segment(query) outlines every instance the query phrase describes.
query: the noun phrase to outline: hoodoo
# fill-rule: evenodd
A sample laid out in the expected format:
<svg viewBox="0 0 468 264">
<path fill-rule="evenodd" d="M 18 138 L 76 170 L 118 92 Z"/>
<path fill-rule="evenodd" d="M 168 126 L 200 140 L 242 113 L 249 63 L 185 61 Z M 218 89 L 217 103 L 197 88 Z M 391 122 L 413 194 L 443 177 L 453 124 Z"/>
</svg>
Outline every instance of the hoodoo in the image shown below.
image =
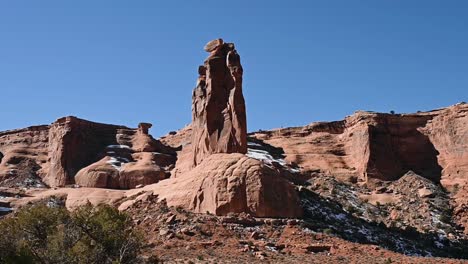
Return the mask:
<svg viewBox="0 0 468 264">
<path fill-rule="evenodd" d="M 193 92 L 192 99 L 192 120 L 193 136 L 192 141 L 193 145 L 192 149 L 193 155 L 192 167 L 199 164 L 209 155 L 215 153 L 247 153 L 247 134 L 245 102 L 242 91 L 242 80 L 243 70 L 240 61 L 240 57 L 237 52 L 233 43 L 225 43 L 221 38 L 208 42 L 204 50 L 211 53 L 202 66 L 199 66 L 199 76 L 196 87 Z"/>
<path fill-rule="evenodd" d="M 195 212 L 202 213 L 209 212 L 218 215 L 226 215 L 230 213 L 247 213 L 259 217 L 298 217 L 302 215 L 302 211 L 297 193 L 293 185 L 283 178 L 280 171 L 259 160 L 247 156 L 247 143 L 245 103 L 242 91 L 242 67 L 240 63 L 240 58 L 232 43 L 225 43 L 222 39 L 210 41 L 204 48 L 210 53 L 203 66 L 199 66 L 199 75 L 197 86 L 193 91 L 192 114 L 193 114 L 191 144 L 185 144 L 178 156 L 176 167 L 170 179 L 144 188 L 162 199 L 166 199 L 168 205 L 175 206 L 181 206 Z"/>
</svg>

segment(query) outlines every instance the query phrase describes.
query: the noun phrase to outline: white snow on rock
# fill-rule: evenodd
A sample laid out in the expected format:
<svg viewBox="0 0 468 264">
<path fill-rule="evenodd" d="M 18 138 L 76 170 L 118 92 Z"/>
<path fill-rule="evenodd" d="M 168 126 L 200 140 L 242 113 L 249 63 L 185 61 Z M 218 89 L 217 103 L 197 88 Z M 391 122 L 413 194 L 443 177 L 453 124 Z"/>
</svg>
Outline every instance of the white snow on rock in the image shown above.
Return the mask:
<svg viewBox="0 0 468 264">
<path fill-rule="evenodd" d="M 251 158 L 256 159 L 262 161 L 266 164 L 272 166 L 273 162 L 275 162 L 291 172 L 296 173 L 300 172 L 300 168 L 293 168 L 287 164 L 287 162 L 283 159 L 276 159 L 268 152 L 264 150 L 263 150 L 248 148 L 248 151 L 246 155 Z M 257 143 L 253 143 L 251 144 L 255 144 Z"/>
<path fill-rule="evenodd" d="M 247 144 L 248 146 L 261 147 L 261 145 L 257 143 L 252 142 L 248 142 Z"/>
<path fill-rule="evenodd" d="M 110 158 L 106 163 L 111 165 L 114 168 L 119 171 L 123 170 L 122 169 L 122 165 L 129 162 L 129 160 L 125 158 L 120 158 L 118 159 L 114 157 L 110 157 Z"/>
<path fill-rule="evenodd" d="M 274 162 L 276 162 L 285 167 L 286 163 L 283 159 L 274 159 L 268 152 L 263 150 L 253 149 L 249 148 L 248 151 L 248 153 L 246 154 L 248 157 L 263 161 L 264 162 L 271 165 Z"/>
<path fill-rule="evenodd" d="M 4 207 L 0 207 L 0 212 L 9 212 L 13 210 L 10 208 Z"/>
<path fill-rule="evenodd" d="M 130 147 L 126 145 L 108 145 L 107 148 L 114 149 L 130 149 Z"/>
</svg>

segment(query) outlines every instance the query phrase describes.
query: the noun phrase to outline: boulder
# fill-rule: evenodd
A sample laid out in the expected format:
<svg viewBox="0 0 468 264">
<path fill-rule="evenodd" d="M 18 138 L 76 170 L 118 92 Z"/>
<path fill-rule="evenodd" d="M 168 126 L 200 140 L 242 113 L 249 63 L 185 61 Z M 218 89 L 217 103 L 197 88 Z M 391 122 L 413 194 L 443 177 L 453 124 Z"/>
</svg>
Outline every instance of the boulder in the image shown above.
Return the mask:
<svg viewBox="0 0 468 264">
<path fill-rule="evenodd" d="M 127 189 L 135 188 L 140 185 L 146 185 L 155 183 L 168 177 L 166 171 L 159 166 L 154 162 L 153 153 L 144 152 L 132 154 L 134 161 L 125 161 L 119 158 L 106 156 L 101 160 L 82 169 L 76 174 L 75 181 L 79 186 L 100 188 Z"/>
<path fill-rule="evenodd" d="M 158 195 L 159 199 L 166 199 L 168 206 L 180 206 L 198 213 L 210 213 L 218 215 L 226 215 L 230 213 L 247 213 L 257 217 L 300 217 L 302 213 L 297 192 L 292 184 L 281 177 L 278 171 L 267 166 L 263 162 L 248 157 L 242 154 L 213 154 L 208 157 L 195 168 L 180 175 L 176 178 L 171 178 L 152 185 L 147 186 L 142 189 L 128 191 L 127 196 L 131 196 L 143 190 Z"/>
<path fill-rule="evenodd" d="M 430 198 L 434 197 L 434 192 L 431 190 L 426 188 L 422 188 L 418 190 L 418 196 L 421 198 Z"/>
<path fill-rule="evenodd" d="M 214 51 L 222 45 L 224 44 L 224 41 L 221 39 L 216 39 L 211 41 L 210 41 L 204 46 L 204 50 L 208 52 L 212 52 Z"/>
<path fill-rule="evenodd" d="M 82 169 L 76 174 L 75 179 L 75 183 L 80 186 L 85 187 L 108 188 L 119 188 L 119 170 L 113 166 L 111 157 L 105 157 L 99 161 L 88 166 Z"/>
</svg>

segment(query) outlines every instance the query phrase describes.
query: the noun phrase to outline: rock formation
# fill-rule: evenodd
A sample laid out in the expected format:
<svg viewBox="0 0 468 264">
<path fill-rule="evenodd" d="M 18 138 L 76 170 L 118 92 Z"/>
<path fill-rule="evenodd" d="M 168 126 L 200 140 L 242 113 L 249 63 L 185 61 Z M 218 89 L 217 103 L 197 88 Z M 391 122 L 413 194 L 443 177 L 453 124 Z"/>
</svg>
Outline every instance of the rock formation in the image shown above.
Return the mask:
<svg viewBox="0 0 468 264">
<path fill-rule="evenodd" d="M 468 176 L 467 161 L 465 148 L 467 137 L 468 105 L 462 104 L 447 108 L 426 112 L 421 112 L 414 114 L 389 114 L 359 111 L 342 121 L 313 123 L 307 126 L 257 132 L 250 136 L 275 146 L 284 149 L 287 161 L 298 164 L 305 171 L 313 172 L 318 171 L 346 180 L 352 178 L 358 179 L 365 182 L 377 180 L 396 180 L 410 170 L 435 182 L 447 182 L 447 178 L 457 181 Z"/>
<path fill-rule="evenodd" d="M 242 80 L 243 70 L 240 62 L 240 58 L 235 48 L 233 43 L 225 43 L 221 38 L 210 42 L 205 46 L 205 50 L 210 53 L 203 66 L 199 66 L 199 76 L 196 87 L 193 92 L 192 99 L 192 127 L 193 131 L 192 148 L 193 155 L 192 166 L 200 164 L 204 158 L 213 153 L 247 153 L 246 130 L 246 120 L 245 103 L 242 91 Z"/>
<path fill-rule="evenodd" d="M 152 192 L 171 205 L 179 205 L 197 212 L 209 212 L 220 215 L 244 212 L 261 217 L 296 217 L 302 215 L 298 195 L 292 183 L 299 185 L 311 180 L 311 176 L 332 176 L 334 180 L 351 182 L 377 190 L 390 182 L 406 182 L 402 177 L 410 171 L 449 191 L 455 220 L 468 231 L 468 130 L 468 104 L 462 103 L 447 108 L 412 114 L 389 114 L 359 111 L 341 121 L 313 123 L 305 126 L 252 133 L 247 144 L 245 103 L 242 92 L 243 71 L 235 45 L 216 38 L 204 47 L 210 54 L 198 71 L 199 77 L 192 95 L 192 124 L 178 132 L 172 132 L 158 141 L 148 134 L 152 124 L 140 123 L 137 129 L 92 122 L 73 117 L 64 117 L 49 125 L 29 127 L 24 129 L 0 132 L 0 186 L 57 187 L 73 184 L 88 187 L 126 189 L 148 184 L 143 190 Z M 424 199 L 435 194 L 426 189 L 418 190 L 418 195 Z"/>
<path fill-rule="evenodd" d="M 175 161 L 175 152 L 151 137 L 148 133 L 151 124 L 141 123 L 138 129 L 132 129 L 122 126 L 111 125 L 92 122 L 74 117 L 64 117 L 49 125 L 31 127 L 23 129 L 8 131 L 0 133 L 0 151 L 3 157 L 0 163 L 0 184 L 4 186 L 27 185 L 35 184 L 40 186 L 44 184 L 55 188 L 77 183 L 91 187 L 124 188 L 132 188 L 140 184 L 150 184 L 167 177 Z"/>
<path fill-rule="evenodd" d="M 4 186 L 15 186 L 18 184 L 30 186 L 42 185 L 40 178 L 44 176 L 46 172 L 48 164 L 48 142 L 49 126 L 33 126 L 27 128 L 8 131 L 0 132 L 0 182 Z"/>
<path fill-rule="evenodd" d="M 468 185 L 468 104 L 461 103 L 447 108 L 412 114 L 388 114 L 359 111 L 342 121 L 313 123 L 307 126 L 252 133 L 252 137 L 274 146 L 284 149 L 286 160 L 299 165 L 303 172 L 316 173 L 322 173 L 333 176 L 339 180 L 354 182 L 358 181 L 365 182 L 370 186 L 377 184 L 381 181 L 390 181 L 397 180 L 409 171 L 413 171 L 437 184 L 441 185 L 453 194 L 454 214 L 455 218 L 464 228 L 468 235 L 468 201 L 467 197 Z"/>
<path fill-rule="evenodd" d="M 165 199 L 169 205 L 181 206 L 196 212 L 208 212 L 220 215 L 243 212 L 260 217 L 297 217 L 302 214 L 297 193 L 293 185 L 282 176 L 280 171 L 263 162 L 246 156 L 247 150 L 246 117 L 245 104 L 242 92 L 242 68 L 239 57 L 232 43 L 225 43 L 220 39 L 208 43 L 204 49 L 210 53 L 204 65 L 199 67 L 199 76 L 197 86 L 193 92 L 193 103 L 192 108 L 193 120 L 191 126 L 185 128 L 184 132 L 168 135 L 162 139 L 167 145 L 182 144 L 181 149 L 178 153 L 178 159 L 171 178 L 146 188 L 161 199 Z M 181 134 L 191 135 L 189 138 Z"/>
<path fill-rule="evenodd" d="M 165 199 L 170 206 L 180 206 L 199 213 L 209 212 L 218 215 L 226 215 L 230 213 L 247 213 L 259 217 L 298 217 L 302 215 L 302 211 L 299 205 L 299 198 L 292 184 L 280 176 L 278 172 L 259 161 L 240 154 L 213 154 L 208 157 L 194 169 L 179 177 L 162 181 L 157 184 L 147 186 L 130 192 L 127 196 L 132 196 L 138 192 L 147 191 L 157 195 L 159 199 Z"/>
<path fill-rule="evenodd" d="M 174 154 L 170 147 L 166 147 L 160 142 L 149 135 L 149 129 L 152 125 L 148 123 L 140 123 L 138 129 L 134 130 L 126 128 L 116 129 L 115 144 L 107 145 L 101 153 L 102 158 L 77 172 L 75 179 L 76 184 L 86 187 L 125 189 L 134 188 L 139 185 L 145 185 L 155 183 L 161 180 L 169 177 L 169 172 L 175 162 Z"/>
<path fill-rule="evenodd" d="M 50 165 L 49 170 L 44 180 L 49 186 L 63 186 L 74 183 L 74 176 L 80 169 L 96 161 L 97 155 L 109 145 L 113 145 L 117 144 L 116 140 L 117 130 L 126 127 L 95 123 L 73 117 L 65 117 L 59 119 L 50 126 L 49 133 L 49 155 Z"/>
</svg>

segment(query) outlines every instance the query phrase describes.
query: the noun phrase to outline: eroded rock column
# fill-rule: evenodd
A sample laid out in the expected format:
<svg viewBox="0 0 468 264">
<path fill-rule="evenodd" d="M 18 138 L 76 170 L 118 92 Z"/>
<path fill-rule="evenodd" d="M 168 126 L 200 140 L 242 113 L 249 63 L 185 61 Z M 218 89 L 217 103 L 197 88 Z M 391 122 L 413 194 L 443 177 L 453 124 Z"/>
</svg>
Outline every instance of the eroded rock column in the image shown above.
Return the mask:
<svg viewBox="0 0 468 264">
<path fill-rule="evenodd" d="M 192 117 L 193 135 L 192 142 L 193 146 L 192 150 L 193 156 L 192 167 L 200 164 L 202 160 L 211 154 L 216 153 L 247 153 L 247 133 L 245 103 L 242 91 L 242 80 L 243 70 L 240 61 L 240 57 L 237 52 L 233 43 L 226 43 L 221 39 L 217 39 L 209 42 L 205 47 L 205 51 L 210 52 L 210 54 L 203 65 L 199 67 L 199 76 L 196 87 L 193 92 L 192 99 Z"/>
</svg>

